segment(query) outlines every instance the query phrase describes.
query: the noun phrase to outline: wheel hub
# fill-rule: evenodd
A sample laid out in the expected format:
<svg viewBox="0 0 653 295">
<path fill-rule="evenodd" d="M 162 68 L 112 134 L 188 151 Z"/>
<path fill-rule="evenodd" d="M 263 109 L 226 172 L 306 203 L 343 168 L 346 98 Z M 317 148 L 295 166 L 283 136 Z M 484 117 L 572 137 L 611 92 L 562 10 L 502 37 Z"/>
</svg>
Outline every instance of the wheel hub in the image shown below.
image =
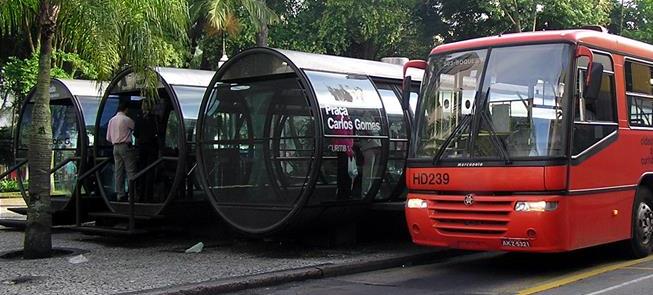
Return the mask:
<svg viewBox="0 0 653 295">
<path fill-rule="evenodd" d="M 653 211 L 649 205 L 645 203 L 640 203 L 638 210 L 638 229 L 640 236 L 642 244 L 650 244 L 653 232 Z"/>
</svg>

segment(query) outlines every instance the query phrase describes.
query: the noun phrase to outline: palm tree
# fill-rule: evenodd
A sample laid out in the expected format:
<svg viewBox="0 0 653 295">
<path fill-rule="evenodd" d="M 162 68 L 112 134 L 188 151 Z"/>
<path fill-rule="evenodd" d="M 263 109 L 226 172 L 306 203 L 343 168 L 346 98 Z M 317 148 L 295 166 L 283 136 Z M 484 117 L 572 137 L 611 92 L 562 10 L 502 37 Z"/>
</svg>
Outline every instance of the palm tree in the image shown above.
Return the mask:
<svg viewBox="0 0 653 295">
<path fill-rule="evenodd" d="M 255 26 L 257 30 L 257 46 L 267 46 L 267 26 L 278 22 L 279 18 L 276 13 L 266 6 L 266 0 L 190 0 L 190 9 L 191 19 L 197 29 L 205 30 L 208 35 L 214 35 L 218 33 L 225 32 L 230 35 L 238 34 L 242 21 L 239 17 L 239 9 L 243 9 L 247 16 L 247 21 Z"/>
<path fill-rule="evenodd" d="M 170 44 L 182 47 L 188 43 L 186 33 L 189 22 L 188 7 L 186 0 L 0 0 L 0 34 L 31 32 L 35 29 L 29 25 L 25 26 L 24 20 L 30 20 L 37 25 L 39 58 L 39 68 L 34 101 L 28 158 L 30 177 L 27 224 L 24 243 L 24 258 L 41 258 L 50 256 L 52 247 L 51 238 L 50 189 L 50 173 L 52 133 L 49 103 L 50 71 L 52 60 L 53 45 L 77 52 L 96 67 L 98 72 L 98 80 L 105 80 L 118 70 L 119 65 L 130 64 L 138 74 L 143 75 L 150 89 L 154 89 L 157 83 L 155 75 L 147 69 L 164 62 Z"/>
</svg>

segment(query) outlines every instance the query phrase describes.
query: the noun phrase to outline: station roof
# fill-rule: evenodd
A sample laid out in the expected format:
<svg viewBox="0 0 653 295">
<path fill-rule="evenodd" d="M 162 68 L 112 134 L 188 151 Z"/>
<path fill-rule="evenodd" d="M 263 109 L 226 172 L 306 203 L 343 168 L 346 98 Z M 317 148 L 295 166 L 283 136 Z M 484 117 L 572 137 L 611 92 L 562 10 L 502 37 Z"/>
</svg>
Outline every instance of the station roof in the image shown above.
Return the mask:
<svg viewBox="0 0 653 295">
<path fill-rule="evenodd" d="M 209 84 L 215 73 L 216 72 L 211 71 L 188 69 L 184 69 L 161 67 L 157 67 L 155 70 L 167 84 L 172 85 L 198 86 L 207 87 Z"/>
<path fill-rule="evenodd" d="M 101 97 L 109 83 L 102 81 L 81 80 L 63 79 L 53 79 L 53 81 L 57 81 L 61 83 L 73 96 L 82 96 Z"/>
<path fill-rule="evenodd" d="M 297 67 L 304 70 L 316 70 L 340 73 L 364 75 L 372 77 L 403 80 L 403 66 L 376 61 L 328 55 L 308 53 L 289 50 L 275 49 L 270 49 L 277 51 L 286 57 Z M 421 75 L 416 75 L 413 79 L 418 81 L 421 79 Z"/>
<path fill-rule="evenodd" d="M 653 46 L 648 44 L 620 36 L 594 30 L 586 29 L 578 29 L 574 30 L 561 30 L 530 32 L 498 35 L 488 37 L 473 39 L 441 45 L 433 49 L 431 54 L 436 54 L 463 50 L 468 49 L 517 44 L 556 42 L 571 42 L 605 50 L 616 51 L 644 58 L 648 57 L 650 59 L 653 54 Z"/>
</svg>

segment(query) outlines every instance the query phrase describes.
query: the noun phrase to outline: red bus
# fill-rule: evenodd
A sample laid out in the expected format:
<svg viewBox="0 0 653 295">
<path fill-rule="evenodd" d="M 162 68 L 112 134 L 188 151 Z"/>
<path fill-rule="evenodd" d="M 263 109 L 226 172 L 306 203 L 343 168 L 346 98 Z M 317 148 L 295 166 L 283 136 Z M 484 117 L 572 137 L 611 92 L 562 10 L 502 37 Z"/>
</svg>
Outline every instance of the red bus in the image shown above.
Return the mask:
<svg viewBox="0 0 653 295">
<path fill-rule="evenodd" d="M 651 253 L 653 222 L 653 46 L 597 30 L 584 29 L 511 34 L 477 39 L 442 45 L 433 49 L 427 61 L 411 61 L 405 67 L 426 68 L 420 92 L 406 177 L 409 192 L 405 211 L 410 234 L 416 244 L 464 249 L 541 252 L 562 252 L 621 240 L 625 250 L 634 257 L 642 257 Z"/>
</svg>

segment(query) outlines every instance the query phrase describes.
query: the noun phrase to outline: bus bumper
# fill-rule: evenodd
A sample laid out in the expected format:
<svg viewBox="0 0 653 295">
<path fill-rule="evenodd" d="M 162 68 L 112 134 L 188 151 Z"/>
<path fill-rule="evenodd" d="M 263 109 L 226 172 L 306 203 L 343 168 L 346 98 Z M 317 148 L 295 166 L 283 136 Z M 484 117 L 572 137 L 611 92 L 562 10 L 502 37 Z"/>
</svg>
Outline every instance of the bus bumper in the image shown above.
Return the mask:
<svg viewBox="0 0 653 295">
<path fill-rule="evenodd" d="M 406 215 L 408 228 L 414 244 L 472 250 L 493 251 L 554 252 L 559 252 L 571 250 L 570 244 L 567 208 L 564 197 L 553 195 L 526 195 L 502 196 L 418 194 L 410 193 L 406 205 Z M 519 203 L 520 211 L 514 208 Z"/>
</svg>

